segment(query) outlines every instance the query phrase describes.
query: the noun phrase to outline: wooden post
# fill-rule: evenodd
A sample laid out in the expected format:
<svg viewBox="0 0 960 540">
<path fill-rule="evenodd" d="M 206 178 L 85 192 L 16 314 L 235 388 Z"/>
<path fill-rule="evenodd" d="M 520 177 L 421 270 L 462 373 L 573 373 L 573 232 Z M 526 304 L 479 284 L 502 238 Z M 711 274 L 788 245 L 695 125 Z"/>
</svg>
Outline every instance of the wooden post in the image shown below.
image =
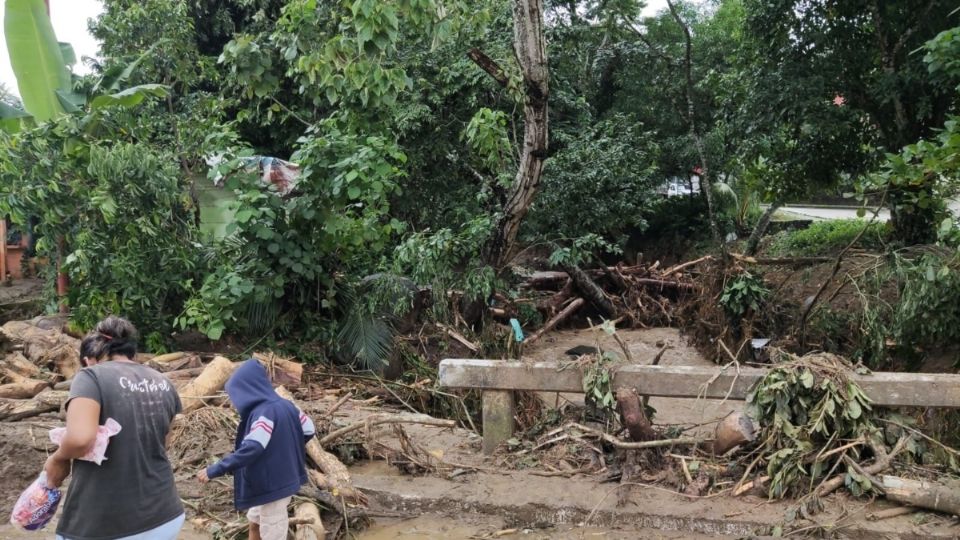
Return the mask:
<svg viewBox="0 0 960 540">
<path fill-rule="evenodd" d="M 482 450 L 484 454 L 492 454 L 498 446 L 513 436 L 515 427 L 515 401 L 514 392 L 507 390 L 487 390 L 482 393 L 482 407 L 483 433 Z"/>
<path fill-rule="evenodd" d="M 6 219 L 2 218 L 0 221 L 0 281 L 5 281 L 8 272 L 7 265 L 7 234 Z"/>
</svg>

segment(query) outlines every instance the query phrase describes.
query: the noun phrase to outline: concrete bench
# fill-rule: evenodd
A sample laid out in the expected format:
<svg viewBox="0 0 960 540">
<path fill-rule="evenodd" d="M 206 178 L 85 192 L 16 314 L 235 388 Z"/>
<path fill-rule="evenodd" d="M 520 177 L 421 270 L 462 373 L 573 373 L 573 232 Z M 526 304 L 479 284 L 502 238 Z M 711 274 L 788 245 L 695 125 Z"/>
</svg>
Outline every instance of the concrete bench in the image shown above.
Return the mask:
<svg viewBox="0 0 960 540">
<path fill-rule="evenodd" d="M 523 390 L 529 391 L 583 393 L 581 369 L 552 362 L 529 362 L 469 359 L 445 359 L 440 363 L 439 378 L 442 388 L 477 389 L 482 391 L 483 451 L 488 454 L 513 435 L 515 410 L 514 391 Z M 745 400 L 750 390 L 767 373 L 767 369 L 740 367 L 739 374 L 735 368 L 711 367 L 630 365 L 621 367 L 615 372 L 612 388 L 633 387 L 641 395 L 659 397 Z M 875 405 L 887 407 L 923 407 L 960 408 L 960 375 L 880 372 L 852 376 Z"/>
</svg>

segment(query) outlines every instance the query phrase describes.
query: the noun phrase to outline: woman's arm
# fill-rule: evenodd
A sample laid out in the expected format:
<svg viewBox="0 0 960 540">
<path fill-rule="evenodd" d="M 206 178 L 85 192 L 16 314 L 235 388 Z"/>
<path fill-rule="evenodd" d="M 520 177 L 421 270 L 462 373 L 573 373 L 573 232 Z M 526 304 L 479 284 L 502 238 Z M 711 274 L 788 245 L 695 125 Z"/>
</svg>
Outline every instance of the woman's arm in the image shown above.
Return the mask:
<svg viewBox="0 0 960 540">
<path fill-rule="evenodd" d="M 66 432 L 56 452 L 49 457 L 44 467 L 47 477 L 49 487 L 59 487 L 69 473 L 71 460 L 84 456 L 95 443 L 101 407 L 97 401 L 89 398 L 78 397 L 70 400 L 66 418 Z"/>
</svg>

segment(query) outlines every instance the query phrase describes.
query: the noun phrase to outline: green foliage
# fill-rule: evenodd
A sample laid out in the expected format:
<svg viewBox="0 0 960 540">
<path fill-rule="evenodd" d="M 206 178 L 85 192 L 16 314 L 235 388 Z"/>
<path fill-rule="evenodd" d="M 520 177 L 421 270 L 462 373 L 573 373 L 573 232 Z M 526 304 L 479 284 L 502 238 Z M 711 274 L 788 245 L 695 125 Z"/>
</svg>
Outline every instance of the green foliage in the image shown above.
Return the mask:
<svg viewBox="0 0 960 540">
<path fill-rule="evenodd" d="M 164 329 L 170 326 L 169 314 L 177 312 L 198 266 L 197 250 L 189 223 L 191 200 L 186 197 L 173 156 L 142 144 L 119 141 L 112 144 L 85 141 L 80 135 L 78 123 L 67 120 L 2 139 L 0 212 L 9 213 L 15 222 L 26 224 L 31 216 L 38 217 L 38 255 L 56 260 L 60 252 L 72 285 L 67 299 L 74 322 L 84 329 L 107 314 L 123 313 L 145 329 Z"/>
<path fill-rule="evenodd" d="M 12 67 L 17 79 L 19 90 L 26 111 L 39 121 L 47 121 L 65 112 L 63 98 L 72 92 L 71 77 L 59 43 L 58 43 L 43 0 L 8 0 L 5 6 L 4 33 Z"/>
<path fill-rule="evenodd" d="M 718 303 L 730 316 L 741 317 L 750 312 L 757 313 L 770 292 L 764 285 L 762 278 L 744 271 L 726 283 Z"/>
<path fill-rule="evenodd" d="M 834 254 L 846 247 L 866 228 L 855 247 L 882 252 L 886 244 L 887 228 L 884 223 L 876 221 L 869 222 L 862 219 L 846 219 L 813 222 L 805 229 L 784 232 L 778 235 L 770 248 L 771 253 L 787 256 L 814 256 Z"/>
<path fill-rule="evenodd" d="M 863 335 L 860 353 L 870 366 L 885 367 L 894 359 L 905 360 L 915 367 L 929 351 L 947 344 L 956 343 L 960 335 L 960 260 L 954 249 L 932 251 L 912 260 L 895 254 L 888 269 L 878 270 L 863 286 L 865 307 L 861 324 Z M 896 301 L 884 297 L 883 292 L 893 287 L 900 292 Z"/>
<path fill-rule="evenodd" d="M 774 498 L 803 495 L 810 492 L 835 470 L 843 471 L 846 467 L 842 460 L 843 454 L 829 451 L 857 438 L 883 443 L 870 400 L 850 377 L 855 368 L 841 358 L 825 353 L 798 358 L 782 353 L 779 361 L 747 396 L 747 413 L 758 422 L 761 430 L 756 440 L 762 441 L 762 458 L 767 464 L 767 473 L 770 477 L 769 497 Z M 857 475 L 855 471 L 847 469 L 846 486 L 856 497 L 873 491 L 870 481 Z M 861 450 L 854 448 L 849 451 L 855 459 Z"/>
<path fill-rule="evenodd" d="M 525 227 L 528 237 L 534 233 L 548 237 L 578 237 L 591 232 L 622 246 L 630 233 L 643 232 L 656 201 L 654 190 L 660 179 L 655 163 L 658 150 L 650 134 L 634 120 L 624 115 L 616 115 L 575 131 L 554 133 L 551 144 L 558 148 L 555 155 L 548 161 L 544 171 L 542 192 L 531 211 Z"/>
<path fill-rule="evenodd" d="M 616 403 L 612 387 L 613 375 L 609 364 L 619 359 L 613 352 L 604 352 L 588 365 L 584 372 L 582 383 L 586 403 L 605 413 L 613 413 Z"/>
</svg>

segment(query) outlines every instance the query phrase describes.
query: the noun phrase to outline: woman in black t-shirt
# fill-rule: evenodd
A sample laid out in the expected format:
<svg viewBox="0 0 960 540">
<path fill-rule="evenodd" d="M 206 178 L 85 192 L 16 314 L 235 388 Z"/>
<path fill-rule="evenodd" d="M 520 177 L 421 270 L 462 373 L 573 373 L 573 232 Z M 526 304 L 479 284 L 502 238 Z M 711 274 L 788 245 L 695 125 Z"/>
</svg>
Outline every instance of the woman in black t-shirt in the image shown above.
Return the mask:
<svg viewBox="0 0 960 540">
<path fill-rule="evenodd" d="M 175 540 L 184 520 L 183 508 L 176 490 L 172 468 L 165 453 L 165 440 L 174 416 L 182 410 L 179 397 L 172 383 L 157 371 L 135 362 L 137 333 L 132 324 L 122 318 L 108 317 L 85 339 L 81 347 L 82 360 L 86 366 L 73 378 L 67 408 L 66 433 L 58 450 L 48 458 L 45 468 L 49 487 L 59 487 L 72 470 L 73 478 L 67 491 L 57 533 L 57 540 L 112 539 Z M 111 417 L 121 425 L 121 431 L 111 439 L 106 451 L 106 460 L 100 465 L 76 459 L 86 453 L 96 439 L 97 427 Z"/>
</svg>

